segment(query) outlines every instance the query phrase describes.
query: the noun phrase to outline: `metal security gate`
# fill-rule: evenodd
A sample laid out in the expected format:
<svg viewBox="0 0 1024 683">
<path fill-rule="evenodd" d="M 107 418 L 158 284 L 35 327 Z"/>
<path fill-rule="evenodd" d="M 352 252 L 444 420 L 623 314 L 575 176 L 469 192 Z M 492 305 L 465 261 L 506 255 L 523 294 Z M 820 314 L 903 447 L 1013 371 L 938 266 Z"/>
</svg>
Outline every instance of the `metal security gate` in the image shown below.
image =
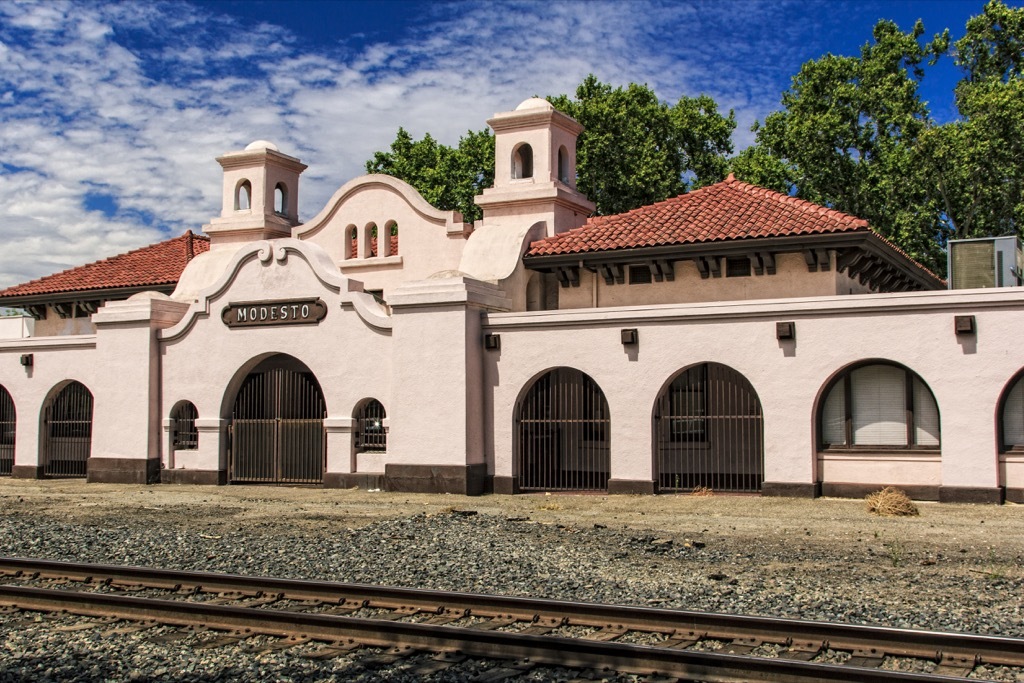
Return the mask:
<svg viewBox="0 0 1024 683">
<path fill-rule="evenodd" d="M 16 426 L 16 417 L 14 403 L 8 391 L 0 385 L 0 475 L 10 475 L 13 469 Z"/>
<path fill-rule="evenodd" d="M 659 491 L 687 491 L 700 488 L 722 491 L 759 492 L 763 481 L 763 422 L 760 402 L 749 381 L 742 375 L 729 367 L 714 363 L 706 363 L 691 368 L 680 374 L 659 397 L 654 414 L 654 442 Z"/>
<path fill-rule="evenodd" d="M 386 413 L 382 404 L 377 399 L 371 399 L 365 403 L 357 414 L 356 423 L 355 446 L 359 452 L 387 452 L 387 435 L 383 421 L 386 417 Z"/>
<path fill-rule="evenodd" d="M 517 417 L 518 441 L 518 481 L 520 490 L 606 490 L 610 472 L 610 422 L 608 404 L 602 391 L 590 377 L 579 371 L 569 368 L 557 368 L 538 378 L 520 403 Z"/>
<path fill-rule="evenodd" d="M 78 382 L 71 382 L 60 391 L 50 404 L 44 408 L 44 455 L 43 472 L 46 477 L 86 477 L 87 462 L 91 451 L 91 440 L 93 409 L 93 396 L 85 386 Z"/>
<path fill-rule="evenodd" d="M 276 368 L 250 374 L 240 389 L 235 402 L 229 433 L 229 480 L 233 483 L 322 483 L 326 458 L 326 441 L 323 423 L 326 412 L 325 403 L 319 386 L 311 373 Z"/>
</svg>

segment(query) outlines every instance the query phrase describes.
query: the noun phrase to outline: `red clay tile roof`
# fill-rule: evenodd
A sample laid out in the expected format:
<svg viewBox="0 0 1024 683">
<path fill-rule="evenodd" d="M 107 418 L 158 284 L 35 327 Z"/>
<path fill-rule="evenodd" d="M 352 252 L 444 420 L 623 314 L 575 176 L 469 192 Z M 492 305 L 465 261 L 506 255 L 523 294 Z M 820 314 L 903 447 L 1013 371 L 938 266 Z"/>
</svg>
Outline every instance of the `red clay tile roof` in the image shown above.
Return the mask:
<svg viewBox="0 0 1024 683">
<path fill-rule="evenodd" d="M 195 256 L 209 250 L 209 238 L 187 231 L 184 235 L 89 264 L 70 269 L 21 284 L 0 291 L 0 300 L 28 296 L 119 288 L 141 288 L 175 284 L 189 261 Z"/>
<path fill-rule="evenodd" d="M 819 234 L 870 230 L 867 221 L 799 199 L 739 181 L 730 175 L 725 181 L 622 214 L 591 217 L 583 227 L 531 243 L 527 256 L 555 255 L 753 238 Z"/>
</svg>

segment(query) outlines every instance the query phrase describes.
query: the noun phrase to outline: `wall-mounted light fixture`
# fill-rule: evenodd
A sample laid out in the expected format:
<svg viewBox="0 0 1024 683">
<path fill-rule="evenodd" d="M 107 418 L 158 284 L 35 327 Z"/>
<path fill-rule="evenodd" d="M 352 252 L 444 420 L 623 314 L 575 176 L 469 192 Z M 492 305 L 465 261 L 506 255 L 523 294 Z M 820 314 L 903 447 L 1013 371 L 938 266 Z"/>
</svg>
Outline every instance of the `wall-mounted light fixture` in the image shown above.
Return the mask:
<svg viewBox="0 0 1024 683">
<path fill-rule="evenodd" d="M 485 349 L 492 350 L 500 350 L 501 346 L 500 339 L 500 335 L 496 334 L 491 334 L 489 333 L 484 335 L 484 345 Z"/>
<path fill-rule="evenodd" d="M 778 340 L 795 340 L 795 322 L 790 321 L 788 322 L 776 322 L 776 336 Z"/>
<path fill-rule="evenodd" d="M 635 328 L 621 329 L 621 343 L 624 345 L 634 345 L 638 344 L 638 329 Z"/>
<path fill-rule="evenodd" d="M 954 319 L 955 335 L 961 335 L 976 334 L 976 323 L 974 315 L 957 315 Z"/>
<path fill-rule="evenodd" d="M 25 367 L 32 367 L 34 363 L 34 358 L 33 354 L 22 354 L 20 357 L 20 364 Z"/>
</svg>

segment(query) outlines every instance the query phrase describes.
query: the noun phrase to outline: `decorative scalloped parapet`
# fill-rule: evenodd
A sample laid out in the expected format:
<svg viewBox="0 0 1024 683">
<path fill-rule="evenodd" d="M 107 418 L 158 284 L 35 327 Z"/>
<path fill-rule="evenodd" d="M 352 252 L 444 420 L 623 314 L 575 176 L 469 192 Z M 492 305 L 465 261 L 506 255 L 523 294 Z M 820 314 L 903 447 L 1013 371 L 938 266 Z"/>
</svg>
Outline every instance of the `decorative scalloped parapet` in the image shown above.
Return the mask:
<svg viewBox="0 0 1024 683">
<path fill-rule="evenodd" d="M 323 229 L 339 212 L 348 199 L 363 190 L 377 188 L 398 196 L 424 221 L 444 228 L 448 235 L 460 235 L 472 230 L 472 225 L 464 223 L 461 213 L 453 211 L 443 211 L 432 206 L 409 184 L 399 179 L 383 174 L 369 174 L 352 179 L 336 191 L 319 214 L 309 221 L 292 229 L 292 236 L 297 239 L 310 239 Z"/>
<path fill-rule="evenodd" d="M 178 323 L 160 334 L 160 338 L 165 341 L 176 339 L 187 333 L 200 317 L 209 317 L 211 309 L 211 302 L 221 297 L 232 286 L 243 266 L 257 259 L 263 264 L 285 266 L 291 256 L 295 256 L 305 263 L 322 286 L 329 291 L 339 294 L 342 305 L 350 303 L 365 324 L 376 329 L 391 330 L 392 322 L 387 310 L 375 300 L 373 296 L 362 291 L 362 284 L 341 274 L 328 253 L 316 245 L 291 238 L 253 242 L 236 251 L 226 265 L 219 279 L 199 292 L 198 296 Z"/>
</svg>

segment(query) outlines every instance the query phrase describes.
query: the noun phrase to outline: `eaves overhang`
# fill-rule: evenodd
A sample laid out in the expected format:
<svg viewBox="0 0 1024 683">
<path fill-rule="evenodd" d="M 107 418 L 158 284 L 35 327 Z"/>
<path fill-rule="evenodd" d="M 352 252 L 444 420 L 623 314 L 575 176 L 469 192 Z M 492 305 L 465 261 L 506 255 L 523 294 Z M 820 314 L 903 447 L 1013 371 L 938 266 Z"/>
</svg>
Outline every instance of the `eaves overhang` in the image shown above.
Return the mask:
<svg viewBox="0 0 1024 683">
<path fill-rule="evenodd" d="M 733 239 L 545 255 L 527 255 L 523 256 L 525 266 L 533 271 L 557 273 L 562 284 L 574 284 L 572 270 L 584 269 L 602 274 L 608 279 L 622 279 L 615 274 L 628 264 L 649 264 L 656 280 L 672 279 L 670 265 L 676 261 L 693 260 L 700 264 L 723 257 L 750 256 L 755 264 L 755 271 L 763 267 L 770 275 L 774 270 L 774 254 L 804 252 L 810 272 L 815 272 L 820 264 L 827 270 L 826 251 L 836 251 L 836 269 L 867 282 L 894 288 L 899 291 L 944 289 L 946 284 L 943 280 L 872 231 L 859 230 L 820 234 Z M 702 268 L 702 276 L 707 276 Z"/>
</svg>

